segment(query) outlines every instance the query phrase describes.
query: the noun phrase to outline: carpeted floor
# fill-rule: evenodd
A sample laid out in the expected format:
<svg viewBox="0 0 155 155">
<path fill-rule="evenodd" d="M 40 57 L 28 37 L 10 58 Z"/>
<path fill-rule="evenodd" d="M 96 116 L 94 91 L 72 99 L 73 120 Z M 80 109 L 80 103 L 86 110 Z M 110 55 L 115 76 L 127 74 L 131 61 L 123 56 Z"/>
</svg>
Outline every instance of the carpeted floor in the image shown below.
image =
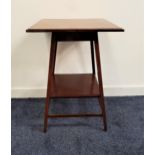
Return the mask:
<svg viewBox="0 0 155 155">
<path fill-rule="evenodd" d="M 50 119 L 47 134 L 43 133 L 43 123 L 44 105 L 45 99 L 12 99 L 12 107 L 11 105 L 12 113 L 12 143 L 12 155 L 144 155 L 143 143 L 144 139 L 144 128 L 143 130 L 144 122 L 143 118 L 144 114 L 144 97 L 107 97 L 106 101 L 108 129 L 107 133 L 101 130 L 102 126 L 102 122 L 100 118 L 82 118 Z M 99 107 L 97 99 L 56 99 L 52 100 L 50 112 L 51 111 L 54 113 L 68 113 L 82 112 L 99 111 Z"/>
</svg>

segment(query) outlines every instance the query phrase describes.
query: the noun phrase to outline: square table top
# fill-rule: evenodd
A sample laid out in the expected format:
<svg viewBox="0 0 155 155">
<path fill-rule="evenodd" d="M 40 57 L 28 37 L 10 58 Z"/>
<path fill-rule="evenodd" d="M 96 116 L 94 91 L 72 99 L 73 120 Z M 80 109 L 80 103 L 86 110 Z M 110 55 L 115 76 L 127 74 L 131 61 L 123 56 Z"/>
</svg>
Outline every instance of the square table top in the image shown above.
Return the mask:
<svg viewBox="0 0 155 155">
<path fill-rule="evenodd" d="M 43 19 L 41 20 L 26 30 L 26 32 L 57 32 L 78 31 L 94 31 L 99 32 L 103 31 L 108 32 L 113 32 L 117 31 L 119 32 L 124 31 L 124 29 L 104 19 Z"/>
</svg>

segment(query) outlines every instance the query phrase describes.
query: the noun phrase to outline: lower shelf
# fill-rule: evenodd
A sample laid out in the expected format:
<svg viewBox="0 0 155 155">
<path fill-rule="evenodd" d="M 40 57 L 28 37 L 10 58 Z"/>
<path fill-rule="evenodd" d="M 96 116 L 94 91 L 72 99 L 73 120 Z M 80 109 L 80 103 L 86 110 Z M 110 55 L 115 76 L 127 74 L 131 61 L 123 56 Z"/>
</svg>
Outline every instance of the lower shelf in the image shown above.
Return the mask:
<svg viewBox="0 0 155 155">
<path fill-rule="evenodd" d="M 91 74 L 57 74 L 53 76 L 52 75 L 52 79 L 50 89 L 50 97 L 54 98 L 61 97 L 97 97 L 100 95 L 99 90 L 99 86 L 97 81 L 95 75 Z"/>
<path fill-rule="evenodd" d="M 71 117 L 99 117 L 103 116 L 102 113 L 80 113 L 78 114 L 52 114 L 47 116 L 50 118 L 58 118 Z"/>
</svg>

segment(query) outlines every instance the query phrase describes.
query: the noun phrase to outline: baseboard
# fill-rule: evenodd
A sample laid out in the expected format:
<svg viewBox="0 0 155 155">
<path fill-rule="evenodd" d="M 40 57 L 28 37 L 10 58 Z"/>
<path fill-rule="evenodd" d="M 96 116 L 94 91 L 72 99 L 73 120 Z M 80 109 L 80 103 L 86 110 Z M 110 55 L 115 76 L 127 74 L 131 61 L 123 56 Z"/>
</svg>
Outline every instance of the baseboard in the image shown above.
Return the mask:
<svg viewBox="0 0 155 155">
<path fill-rule="evenodd" d="M 104 86 L 104 92 L 105 96 L 135 96 L 144 95 L 144 86 L 140 85 L 136 85 L 131 86 Z M 45 97 L 46 95 L 46 88 L 12 88 L 11 91 L 11 97 L 14 98 L 29 98 L 33 97 L 31 98 Z"/>
</svg>

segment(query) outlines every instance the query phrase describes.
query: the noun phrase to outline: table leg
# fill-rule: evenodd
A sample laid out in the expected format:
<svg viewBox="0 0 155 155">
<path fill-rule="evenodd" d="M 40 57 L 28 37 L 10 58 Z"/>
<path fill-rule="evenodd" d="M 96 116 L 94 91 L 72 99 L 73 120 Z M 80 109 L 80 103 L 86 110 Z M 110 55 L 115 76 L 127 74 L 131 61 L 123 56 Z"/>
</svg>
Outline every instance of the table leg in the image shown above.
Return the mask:
<svg viewBox="0 0 155 155">
<path fill-rule="evenodd" d="M 48 76 L 47 91 L 45 106 L 44 122 L 44 132 L 48 131 L 47 130 L 48 122 L 48 113 L 49 109 L 50 95 L 51 78 L 52 75 L 54 75 L 55 64 L 56 56 L 57 42 L 54 35 L 51 37 L 51 41 L 50 54 L 49 65 Z"/>
<path fill-rule="evenodd" d="M 100 94 L 99 101 L 102 112 L 104 126 L 104 130 L 107 131 L 107 126 L 106 115 L 105 104 L 103 90 L 102 76 L 101 67 L 100 57 L 99 46 L 98 40 L 98 36 L 96 33 L 95 44 L 96 57 L 97 69 L 98 74 L 99 88 Z"/>
<path fill-rule="evenodd" d="M 91 54 L 92 68 L 93 74 L 95 74 L 95 63 L 94 59 L 95 61 L 94 56 L 94 44 L 92 39 L 90 42 L 91 50 Z"/>
</svg>

